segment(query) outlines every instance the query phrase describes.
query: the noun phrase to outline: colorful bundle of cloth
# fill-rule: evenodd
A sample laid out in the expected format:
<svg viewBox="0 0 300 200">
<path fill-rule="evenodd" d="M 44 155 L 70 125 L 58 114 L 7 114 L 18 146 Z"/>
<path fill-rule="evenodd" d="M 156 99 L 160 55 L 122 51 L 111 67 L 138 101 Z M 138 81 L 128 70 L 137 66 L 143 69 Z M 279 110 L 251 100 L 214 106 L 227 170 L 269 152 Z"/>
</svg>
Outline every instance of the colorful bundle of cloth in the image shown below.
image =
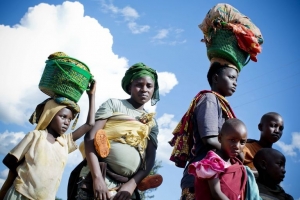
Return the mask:
<svg viewBox="0 0 300 200">
<path fill-rule="evenodd" d="M 218 57 L 227 60 L 233 64 L 237 67 L 239 71 L 247 64 L 250 58 L 252 61 L 257 62 L 257 54 L 261 52 L 261 44 L 263 43 L 263 39 L 262 35 L 260 31 L 250 19 L 250 18 L 244 15 L 231 5 L 223 3 L 219 3 L 210 9 L 202 23 L 198 26 L 202 31 L 204 35 L 204 39 L 202 41 L 206 43 L 207 48 L 207 52 L 209 60 L 213 59 L 214 57 Z"/>
</svg>

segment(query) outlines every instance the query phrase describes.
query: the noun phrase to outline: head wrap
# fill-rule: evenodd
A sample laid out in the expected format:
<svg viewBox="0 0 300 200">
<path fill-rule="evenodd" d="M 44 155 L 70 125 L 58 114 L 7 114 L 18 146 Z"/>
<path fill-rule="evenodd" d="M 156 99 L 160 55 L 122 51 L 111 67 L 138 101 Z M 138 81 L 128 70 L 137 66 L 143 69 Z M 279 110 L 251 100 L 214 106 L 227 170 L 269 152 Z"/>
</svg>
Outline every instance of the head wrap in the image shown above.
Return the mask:
<svg viewBox="0 0 300 200">
<path fill-rule="evenodd" d="M 160 99 L 159 98 L 159 93 L 158 78 L 157 74 L 155 70 L 147 66 L 143 63 L 137 63 L 132 66 L 126 71 L 125 75 L 122 80 L 122 87 L 125 92 L 130 95 L 129 90 L 128 92 L 128 87 L 131 83 L 132 81 L 142 77 L 149 76 L 154 82 L 154 91 L 153 95 L 151 99 L 151 104 L 152 106 L 156 104 Z"/>
<path fill-rule="evenodd" d="M 72 112 L 72 119 L 76 118 L 75 122 L 73 123 L 72 130 L 75 128 L 79 115 L 80 111 L 80 107 L 74 102 L 64 97 L 57 97 L 53 98 L 49 98 L 44 101 L 38 105 L 37 106 L 35 110 L 29 119 L 30 123 L 34 124 L 37 123 L 35 130 L 45 130 L 48 126 L 56 114 L 63 108 L 69 108 Z"/>
</svg>

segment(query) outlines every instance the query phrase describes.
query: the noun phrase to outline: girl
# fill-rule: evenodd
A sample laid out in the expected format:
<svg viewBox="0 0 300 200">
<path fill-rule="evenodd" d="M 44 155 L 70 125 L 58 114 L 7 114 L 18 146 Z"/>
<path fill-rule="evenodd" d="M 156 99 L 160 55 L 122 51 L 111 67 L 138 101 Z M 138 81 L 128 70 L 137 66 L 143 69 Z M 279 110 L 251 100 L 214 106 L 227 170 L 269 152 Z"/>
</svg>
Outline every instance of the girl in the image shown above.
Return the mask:
<svg viewBox="0 0 300 200">
<path fill-rule="evenodd" d="M 63 171 L 67 161 L 68 154 L 76 150 L 77 146 L 74 142 L 82 136 L 92 128 L 95 122 L 94 111 L 96 83 L 92 82 L 87 92 L 89 99 L 89 109 L 86 123 L 70 134 L 65 134 L 69 127 L 70 123 L 78 114 L 80 110 L 78 105 L 66 98 L 62 97 L 48 99 L 37 106 L 37 107 L 30 119 L 30 123 L 37 123 L 35 130 L 31 131 L 21 140 L 19 144 L 8 153 L 2 162 L 10 169 L 9 175 L 14 174 L 15 178 L 13 184 L 6 193 L 4 200 L 21 200 L 34 199 L 53 200 L 59 187 Z"/>
<path fill-rule="evenodd" d="M 241 161 L 237 157 L 242 151 L 245 146 L 247 139 L 247 131 L 243 122 L 237 119 L 228 119 L 223 125 L 219 135 L 217 136 L 221 146 L 220 150 L 215 151 L 209 151 L 203 160 L 192 163 L 189 167 L 188 172 L 196 177 L 195 180 L 195 200 L 209 200 L 214 199 L 229 200 L 245 199 L 245 192 L 247 177 L 246 171 Z"/>
<path fill-rule="evenodd" d="M 115 200 L 122 199 L 132 199 L 132 195 L 138 184 L 148 175 L 154 164 L 156 154 L 157 144 L 158 127 L 153 113 L 148 113 L 144 110 L 144 106 L 150 99 L 153 106 L 159 99 L 158 81 L 156 71 L 148 67 L 142 63 L 137 63 L 126 71 L 125 75 L 122 80 L 122 87 L 124 91 L 130 95 L 130 98 L 122 100 L 118 99 L 109 99 L 101 105 L 96 114 L 96 121 L 95 125 L 90 132 L 85 135 L 85 154 L 88 165 L 83 167 L 80 172 L 81 179 L 85 180 L 89 173 L 91 174 L 93 191 L 89 193 L 83 189 L 81 184 L 78 185 L 77 195 L 77 199 L 96 199 L 107 200 L 111 198 L 110 190 L 118 185 L 117 193 L 114 197 Z M 110 176 L 102 174 L 98 159 L 107 163 L 108 167 L 118 175 L 128 179 L 121 184 Z M 162 179 L 160 177 L 154 185 L 156 187 L 161 184 Z"/>
</svg>

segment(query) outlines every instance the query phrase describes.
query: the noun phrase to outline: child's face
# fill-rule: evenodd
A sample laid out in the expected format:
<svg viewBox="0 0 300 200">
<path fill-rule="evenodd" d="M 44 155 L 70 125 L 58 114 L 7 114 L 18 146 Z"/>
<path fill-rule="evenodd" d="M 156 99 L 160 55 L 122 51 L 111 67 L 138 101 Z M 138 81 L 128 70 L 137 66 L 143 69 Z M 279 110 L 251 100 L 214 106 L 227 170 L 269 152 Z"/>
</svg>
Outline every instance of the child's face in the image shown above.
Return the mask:
<svg viewBox="0 0 300 200">
<path fill-rule="evenodd" d="M 137 103 L 143 105 L 149 101 L 152 98 L 154 90 L 154 82 L 151 77 L 146 76 L 141 78 L 140 78 L 133 81 L 130 86 L 129 88 L 131 96 L 131 100 L 132 99 Z"/>
<path fill-rule="evenodd" d="M 71 110 L 67 108 L 63 108 L 56 114 L 49 125 L 49 128 L 53 130 L 58 134 L 61 135 L 65 133 L 68 129 L 73 116 Z"/>
<path fill-rule="evenodd" d="M 229 133 L 223 133 L 221 132 L 218 137 L 221 144 L 221 150 L 230 158 L 235 157 L 240 154 L 243 150 L 245 146 L 247 139 L 247 131 L 245 127 L 241 125 L 240 124 L 237 128 L 236 126 L 236 130 L 233 130 Z"/>
<path fill-rule="evenodd" d="M 285 168 L 285 164 L 286 160 L 284 156 L 281 153 L 275 152 L 267 159 L 266 160 L 266 167 L 265 171 L 268 175 L 271 180 L 275 183 L 278 184 L 284 180 L 285 174 L 286 173 Z"/>
<path fill-rule="evenodd" d="M 224 96 L 230 96 L 236 91 L 238 74 L 236 70 L 232 68 L 228 67 L 226 67 L 219 75 L 217 79 L 217 88 L 219 93 Z"/>
<path fill-rule="evenodd" d="M 281 138 L 283 131 L 284 127 L 284 123 L 282 117 L 278 115 L 270 115 L 259 124 L 259 130 L 261 131 L 261 135 L 262 139 L 271 143 L 275 143 L 276 142 Z"/>
</svg>

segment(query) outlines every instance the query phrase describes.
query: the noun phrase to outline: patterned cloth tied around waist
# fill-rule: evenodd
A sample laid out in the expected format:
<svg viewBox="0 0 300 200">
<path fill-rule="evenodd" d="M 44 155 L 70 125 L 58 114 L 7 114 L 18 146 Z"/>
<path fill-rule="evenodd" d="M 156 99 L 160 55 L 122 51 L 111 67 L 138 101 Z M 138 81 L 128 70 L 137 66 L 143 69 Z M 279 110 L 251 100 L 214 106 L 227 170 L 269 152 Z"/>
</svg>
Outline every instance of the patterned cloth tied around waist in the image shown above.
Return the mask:
<svg viewBox="0 0 300 200">
<path fill-rule="evenodd" d="M 105 125 L 104 129 L 106 133 L 108 140 L 110 140 L 130 145 L 137 148 L 142 155 L 143 155 L 147 145 L 147 139 L 149 139 L 149 134 L 151 129 L 155 124 L 153 117 L 155 113 L 149 113 L 145 114 L 138 120 L 122 113 L 114 113 L 113 116 L 108 119 Z"/>
</svg>

